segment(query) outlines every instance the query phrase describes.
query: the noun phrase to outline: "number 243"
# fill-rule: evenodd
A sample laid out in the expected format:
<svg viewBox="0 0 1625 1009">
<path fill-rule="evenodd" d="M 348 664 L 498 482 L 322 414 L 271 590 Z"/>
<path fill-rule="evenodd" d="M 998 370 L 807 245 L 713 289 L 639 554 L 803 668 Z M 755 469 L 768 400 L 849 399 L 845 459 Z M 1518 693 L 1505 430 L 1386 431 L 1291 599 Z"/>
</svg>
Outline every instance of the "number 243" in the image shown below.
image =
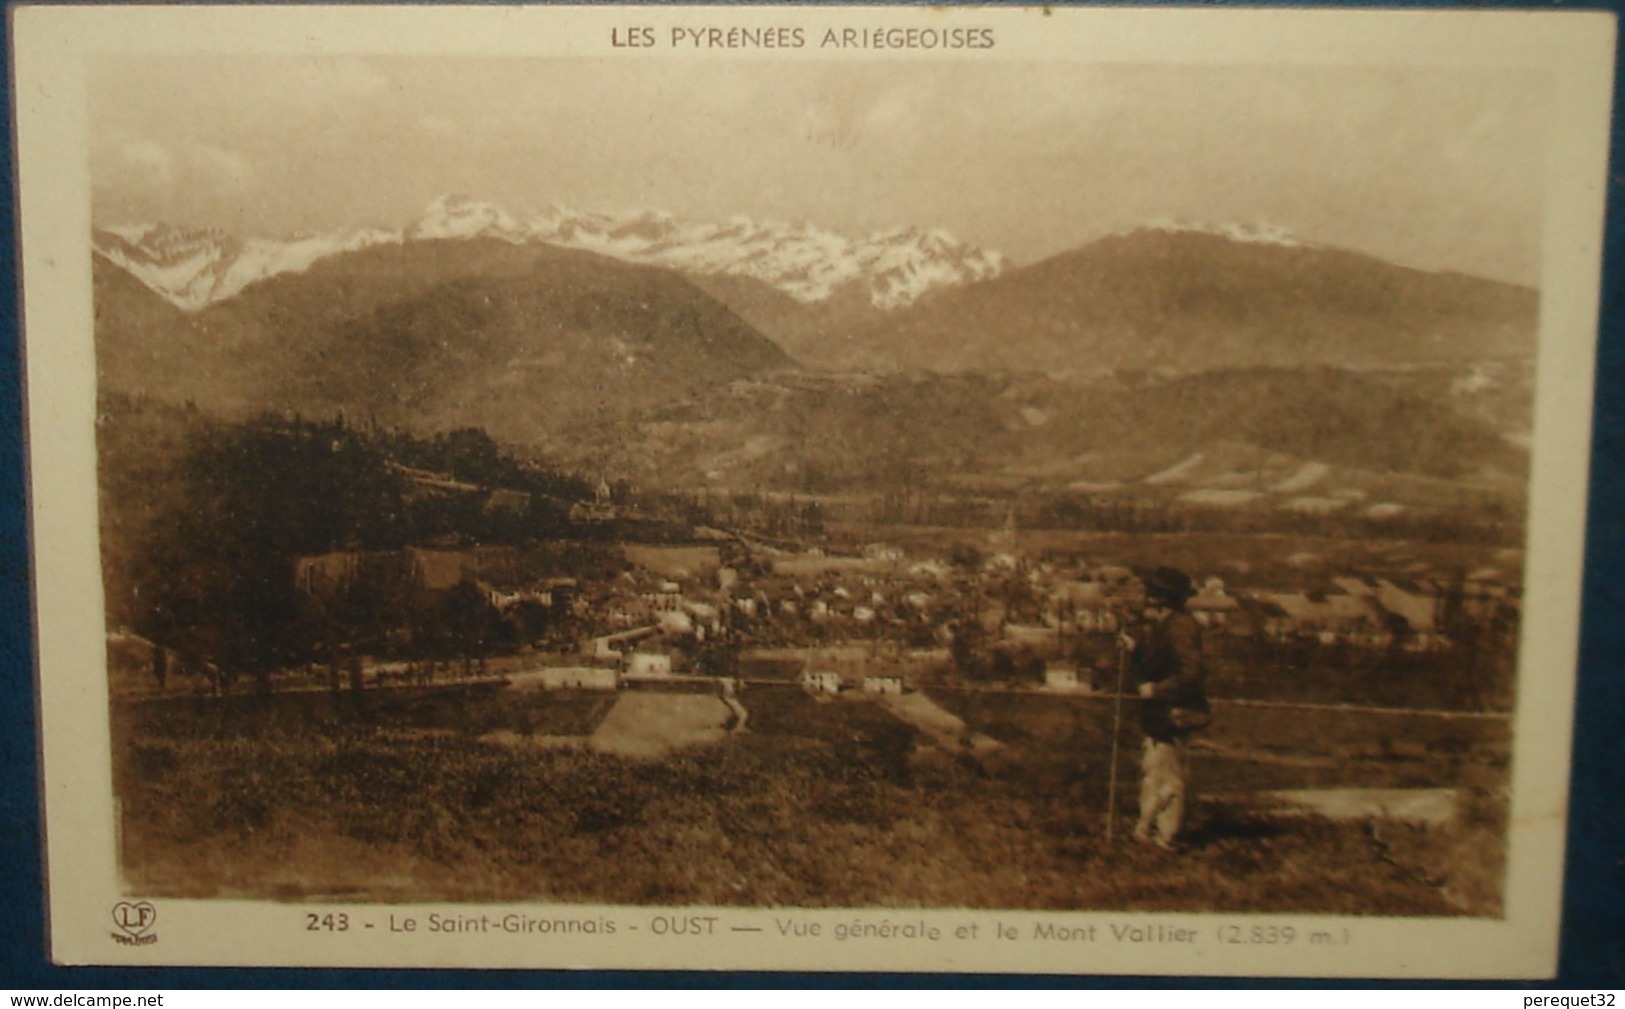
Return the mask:
<svg viewBox="0 0 1625 1009">
<path fill-rule="evenodd" d="M 341 932 L 349 930 L 349 923 L 347 915 L 343 913 L 333 913 L 322 915 L 306 913 L 306 931 L 318 931 Z"/>
</svg>

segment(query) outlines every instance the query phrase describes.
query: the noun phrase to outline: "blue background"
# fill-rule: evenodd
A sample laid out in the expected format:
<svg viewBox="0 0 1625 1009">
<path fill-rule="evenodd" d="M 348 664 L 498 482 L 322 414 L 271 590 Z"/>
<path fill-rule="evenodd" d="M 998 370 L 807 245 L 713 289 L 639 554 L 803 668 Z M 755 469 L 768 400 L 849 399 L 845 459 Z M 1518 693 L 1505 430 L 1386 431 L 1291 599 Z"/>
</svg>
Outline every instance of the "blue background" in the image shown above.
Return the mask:
<svg viewBox="0 0 1625 1009">
<path fill-rule="evenodd" d="M 1149 984 L 1201 988 L 1268 985 L 1270 979 L 1236 980 L 904 975 L 753 974 L 520 971 L 88 968 L 59 968 L 47 962 L 36 709 L 33 676 L 26 476 L 13 180 L 12 196 L 1 205 L 0 275 L 14 279 L 0 291 L 0 988 L 51 989 L 267 988 L 298 987 L 404 988 L 692 986 L 897 987 L 1113 987 Z M 1625 466 L 1625 212 L 1622 208 L 1621 92 L 1617 53 L 1587 550 L 1560 968 L 1556 988 L 1625 988 L 1625 730 Z M 1622 0 L 1612 3 L 1482 4 L 1501 9 L 1589 9 L 1619 12 Z M 1379 8 L 1462 8 L 1466 5 L 1400 1 L 1361 5 Z M 10 131 L 0 152 L 4 178 L 15 180 Z M 1347 6 L 1319 1 L 1284 4 L 1300 8 Z M 11 107 L 11 84 L 8 72 L 0 105 Z M 1323 981 L 1367 987 L 1372 981 Z M 1550 981 L 1519 986 L 1550 989 Z M 9 54 L 10 19 L 3 30 Z"/>
</svg>

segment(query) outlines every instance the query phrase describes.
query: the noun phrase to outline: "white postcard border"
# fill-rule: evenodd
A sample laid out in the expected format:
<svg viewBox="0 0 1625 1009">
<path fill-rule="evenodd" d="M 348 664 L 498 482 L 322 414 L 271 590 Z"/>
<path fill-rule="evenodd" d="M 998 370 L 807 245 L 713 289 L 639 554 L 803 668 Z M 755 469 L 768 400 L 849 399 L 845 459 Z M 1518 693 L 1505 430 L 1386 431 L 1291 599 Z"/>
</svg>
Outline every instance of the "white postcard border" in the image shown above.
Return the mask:
<svg viewBox="0 0 1625 1009">
<path fill-rule="evenodd" d="M 22 7 L 12 13 L 37 625 L 52 956 L 59 963 L 206 965 L 597 967 L 1329 976 L 1543 976 L 1555 971 L 1576 654 L 1614 30 L 1611 16 L 1588 13 L 1354 12 L 804 8 L 651 8 L 638 14 L 656 26 L 702 17 L 709 23 L 877 24 L 933 19 L 998 26 L 1001 59 L 1125 62 L 1321 62 L 1544 67 L 1557 88 L 1548 167 L 1536 425 L 1505 920 L 1409 920 L 1237 915 L 876 910 L 800 911 L 515 906 L 520 916 L 616 920 L 620 943 L 597 936 L 406 935 L 389 927 L 408 916 L 476 913 L 468 907 L 307 906 L 228 901 L 158 901 L 158 942 L 133 946 L 110 940 L 111 910 L 123 897 L 117 875 L 97 528 L 94 361 L 90 293 L 88 178 L 84 114 L 87 63 L 107 52 L 447 53 L 638 58 L 606 49 L 604 36 L 626 8 L 152 8 Z M 1001 922 L 1029 932 L 1038 921 L 1197 930 L 1203 941 L 1049 943 L 987 939 Z M 1211 936 L 1219 923 L 1288 924 L 1313 932 L 1347 929 L 1353 940 L 1320 950 L 1219 946 Z M 940 928 L 939 939 L 839 940 L 832 934 L 842 920 Z M 343 912 L 372 927 L 337 936 L 304 930 L 308 911 Z M 776 939 L 787 919 L 823 925 L 821 938 Z M 678 918 L 714 917 L 712 936 L 673 934 Z M 886 53 L 884 59 L 964 59 L 966 54 Z M 877 59 L 865 53 L 796 58 Z M 974 922 L 978 937 L 959 939 L 956 931 Z M 688 59 L 745 58 L 704 53 Z"/>
</svg>

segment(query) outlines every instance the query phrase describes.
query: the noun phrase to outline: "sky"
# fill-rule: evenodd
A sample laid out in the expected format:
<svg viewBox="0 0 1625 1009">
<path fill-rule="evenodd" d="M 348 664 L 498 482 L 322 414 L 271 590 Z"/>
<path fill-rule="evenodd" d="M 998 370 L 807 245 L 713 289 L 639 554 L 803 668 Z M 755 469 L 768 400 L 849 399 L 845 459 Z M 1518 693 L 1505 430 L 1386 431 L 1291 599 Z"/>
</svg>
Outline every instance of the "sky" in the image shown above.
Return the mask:
<svg viewBox="0 0 1625 1009">
<path fill-rule="evenodd" d="M 656 209 L 703 221 L 734 216 L 808 222 L 852 237 L 899 225 L 944 227 L 959 238 L 1029 264 L 1123 229 L 1162 219 L 1275 227 L 1310 241 L 1365 251 L 1401 263 L 1534 284 L 1538 278 L 1548 89 L 1533 71 L 1329 66 L 1159 66 L 955 61 L 677 60 L 143 56 L 110 59 L 93 72 L 89 114 L 93 213 L 98 226 L 158 221 L 249 236 L 406 225 L 440 194 L 459 193 L 499 204 L 521 217 L 555 204 L 581 210 Z"/>
</svg>

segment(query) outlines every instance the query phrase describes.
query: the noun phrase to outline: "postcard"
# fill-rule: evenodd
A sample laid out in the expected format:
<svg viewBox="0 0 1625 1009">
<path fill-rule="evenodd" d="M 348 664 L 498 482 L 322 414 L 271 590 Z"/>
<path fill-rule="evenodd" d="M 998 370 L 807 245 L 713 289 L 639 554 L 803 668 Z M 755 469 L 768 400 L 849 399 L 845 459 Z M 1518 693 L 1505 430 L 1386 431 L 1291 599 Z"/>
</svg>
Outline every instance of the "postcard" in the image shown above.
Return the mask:
<svg viewBox="0 0 1625 1009">
<path fill-rule="evenodd" d="M 1556 969 L 1614 35 L 1613 17 L 1596 13 L 821 7 L 21 7 L 13 37 L 51 956 L 60 964 L 548 967 L 1515 978 Z"/>
</svg>

